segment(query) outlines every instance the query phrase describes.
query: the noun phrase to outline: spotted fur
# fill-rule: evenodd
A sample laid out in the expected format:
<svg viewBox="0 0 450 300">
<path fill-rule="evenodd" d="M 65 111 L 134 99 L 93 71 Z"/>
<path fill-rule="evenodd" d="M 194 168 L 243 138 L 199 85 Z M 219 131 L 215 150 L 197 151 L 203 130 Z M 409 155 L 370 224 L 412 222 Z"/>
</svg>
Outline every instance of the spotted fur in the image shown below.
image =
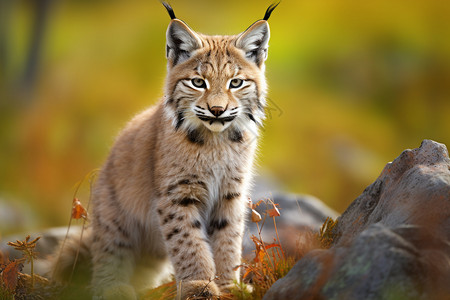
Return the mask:
<svg viewBox="0 0 450 300">
<path fill-rule="evenodd" d="M 159 275 L 167 264 L 173 267 L 179 294 L 183 299 L 193 295 L 217 295 L 231 286 L 233 280 L 239 280 L 237 267 L 241 262 L 241 247 L 244 228 L 244 216 L 259 128 L 264 118 L 266 87 L 264 69 L 269 37 L 268 20 L 259 20 L 237 36 L 209 36 L 194 32 L 168 8 L 172 20 L 168 26 L 166 51 L 168 66 L 164 99 L 157 105 L 136 116 L 119 135 L 100 173 L 94 191 L 93 203 L 91 251 L 93 266 L 92 285 L 96 294 L 106 299 L 136 299 L 136 294 L 131 286 L 135 268 L 144 262 Z M 161 283 L 155 278 L 148 278 L 153 285 Z M 212 281 L 217 275 L 219 280 Z"/>
</svg>

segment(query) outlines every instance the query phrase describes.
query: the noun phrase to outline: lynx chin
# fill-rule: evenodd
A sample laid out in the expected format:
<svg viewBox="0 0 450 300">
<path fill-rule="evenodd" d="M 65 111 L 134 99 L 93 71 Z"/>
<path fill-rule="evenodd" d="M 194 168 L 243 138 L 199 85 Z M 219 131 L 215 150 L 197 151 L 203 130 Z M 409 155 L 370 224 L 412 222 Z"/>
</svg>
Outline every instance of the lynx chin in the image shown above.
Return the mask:
<svg viewBox="0 0 450 300">
<path fill-rule="evenodd" d="M 163 2 L 171 18 L 166 35 L 167 75 L 164 88 L 165 95 L 159 104 L 135 116 L 119 134 L 99 175 L 93 191 L 91 223 L 84 235 L 81 246 L 75 241 L 68 244 L 61 250 L 61 257 L 55 265 L 54 278 L 59 279 L 73 265 L 75 248 L 81 249 L 81 255 L 91 258 L 92 272 L 91 284 L 95 299 L 136 299 L 143 288 L 155 287 L 174 274 L 177 282 L 177 293 L 183 299 L 193 296 L 214 297 L 228 291 L 239 278 L 239 268 L 246 207 L 258 133 L 264 118 L 266 87 L 264 63 L 268 55 L 269 26 L 267 21 L 277 5 L 270 5 L 262 19 L 255 22 L 242 33 L 231 36 L 210 36 L 195 32 L 184 22 L 177 18 L 171 6 Z"/>
</svg>

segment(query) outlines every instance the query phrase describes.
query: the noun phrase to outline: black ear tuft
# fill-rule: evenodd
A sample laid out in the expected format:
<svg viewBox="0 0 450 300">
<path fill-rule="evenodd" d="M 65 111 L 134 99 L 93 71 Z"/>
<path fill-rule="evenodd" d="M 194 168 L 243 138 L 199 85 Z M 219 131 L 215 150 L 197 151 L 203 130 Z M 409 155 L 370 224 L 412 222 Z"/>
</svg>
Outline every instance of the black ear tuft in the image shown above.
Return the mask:
<svg viewBox="0 0 450 300">
<path fill-rule="evenodd" d="M 168 12 L 170 17 L 172 18 L 170 19 L 175 19 L 176 17 L 174 13 L 173 9 L 170 5 L 170 4 L 164 1 L 161 1 L 161 2 Z"/>
<path fill-rule="evenodd" d="M 266 11 L 266 12 L 264 16 L 263 20 L 266 20 L 267 21 L 271 15 L 271 14 L 275 8 L 279 5 L 281 1 L 276 4 L 274 3 L 270 5 Z"/>
</svg>

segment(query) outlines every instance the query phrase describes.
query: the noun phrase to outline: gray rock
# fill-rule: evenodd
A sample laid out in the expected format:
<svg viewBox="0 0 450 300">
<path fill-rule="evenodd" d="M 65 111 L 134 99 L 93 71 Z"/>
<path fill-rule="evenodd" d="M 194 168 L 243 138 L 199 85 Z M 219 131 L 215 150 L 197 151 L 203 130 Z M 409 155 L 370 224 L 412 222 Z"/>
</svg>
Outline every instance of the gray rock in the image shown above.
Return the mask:
<svg viewBox="0 0 450 300">
<path fill-rule="evenodd" d="M 314 250 L 297 263 L 293 269 L 282 279 L 276 282 L 263 299 L 308 299 L 312 298 L 329 299 L 445 299 L 444 295 L 450 295 L 443 288 L 449 285 L 449 277 L 440 277 L 436 265 L 448 263 L 448 258 L 441 254 L 450 252 L 450 244 L 444 242 L 440 245 L 432 244 L 427 247 L 418 249 L 415 245 L 403 237 L 402 234 L 417 234 L 418 228 L 408 226 L 398 227 L 392 230 L 381 224 L 373 224 L 354 239 L 350 247 L 338 247 L 328 250 Z"/>
<path fill-rule="evenodd" d="M 40 221 L 37 215 L 35 214 L 30 206 L 24 202 L 17 199 L 7 199 L 0 198 L 0 239 L 2 234 L 20 231 L 25 231 L 31 228 L 35 228 L 39 225 Z"/>
<path fill-rule="evenodd" d="M 425 140 L 419 148 L 405 151 L 396 159 L 385 167 L 378 179 L 359 196 L 339 218 L 334 231 L 336 235 L 332 248 L 326 250 L 314 250 L 301 259 L 285 277 L 275 283 L 264 297 L 265 300 L 274 299 L 450 299 L 450 161 L 446 147 L 436 142 Z"/>
<path fill-rule="evenodd" d="M 364 191 L 348 208 L 339 219 L 336 229 L 337 238 L 335 243 L 339 244 L 344 243 L 346 239 L 352 239 L 364 230 L 371 224 L 378 222 L 390 227 L 406 224 L 412 224 L 430 228 L 430 232 L 439 231 L 435 232 L 450 241 L 450 161 L 446 146 L 426 139 L 419 148 L 412 150 L 406 150 L 391 163 L 388 163 L 377 180 L 368 187 Z"/>
</svg>

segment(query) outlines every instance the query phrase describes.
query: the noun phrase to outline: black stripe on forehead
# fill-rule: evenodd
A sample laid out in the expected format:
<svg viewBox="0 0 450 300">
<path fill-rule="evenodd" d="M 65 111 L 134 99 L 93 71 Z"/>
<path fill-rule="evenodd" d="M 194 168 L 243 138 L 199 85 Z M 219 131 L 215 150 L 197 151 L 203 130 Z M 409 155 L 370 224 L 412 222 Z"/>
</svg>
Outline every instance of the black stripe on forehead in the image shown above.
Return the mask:
<svg viewBox="0 0 450 300">
<path fill-rule="evenodd" d="M 233 68 L 232 63 L 230 60 L 227 60 L 222 66 L 220 69 L 221 69 L 220 72 L 224 72 L 228 65 L 230 65 L 230 68 Z"/>
<path fill-rule="evenodd" d="M 216 73 L 217 68 L 216 68 L 215 64 L 211 62 L 209 60 L 207 61 L 203 61 L 199 63 L 199 73 L 204 74 L 210 73 L 211 72 Z"/>
<path fill-rule="evenodd" d="M 240 70 L 241 68 L 233 63 L 233 61 L 225 56 L 220 59 L 214 60 L 216 59 L 207 59 L 200 62 L 196 70 L 198 70 L 200 74 L 204 76 L 208 74 L 213 74 L 221 76 L 219 77 L 228 76 L 235 76 L 236 70 Z"/>
<path fill-rule="evenodd" d="M 199 59 L 201 64 L 211 64 L 212 69 L 216 70 L 221 69 L 216 66 L 221 66 L 230 60 L 231 63 L 233 57 L 229 49 L 230 44 L 231 40 L 217 40 L 214 38 L 206 38 L 206 46 L 203 54 L 201 54 Z"/>
</svg>

